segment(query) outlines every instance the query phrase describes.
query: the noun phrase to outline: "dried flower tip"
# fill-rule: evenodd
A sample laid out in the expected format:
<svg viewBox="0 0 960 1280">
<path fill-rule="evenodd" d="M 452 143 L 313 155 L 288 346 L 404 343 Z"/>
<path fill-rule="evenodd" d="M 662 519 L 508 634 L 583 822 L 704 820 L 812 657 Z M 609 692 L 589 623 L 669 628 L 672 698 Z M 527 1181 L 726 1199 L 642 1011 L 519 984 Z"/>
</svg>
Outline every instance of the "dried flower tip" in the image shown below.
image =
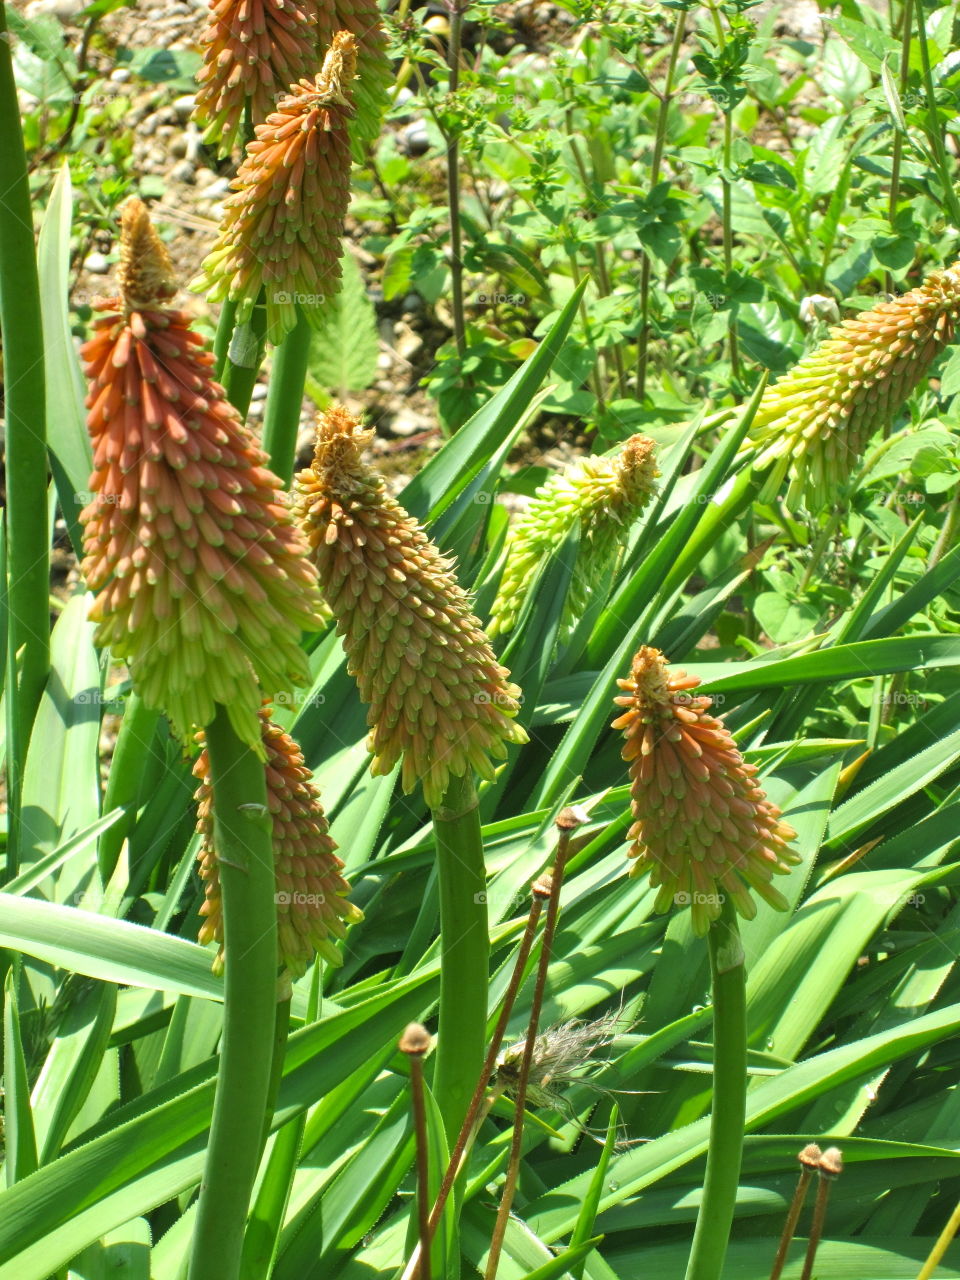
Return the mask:
<svg viewBox="0 0 960 1280">
<path fill-rule="evenodd" d="M 933 272 L 921 286 L 833 327 L 828 338 L 764 393 L 743 449 L 755 448 L 754 470 L 772 468 L 764 483 L 761 499 L 773 502 L 786 476 L 791 477 L 786 502 L 792 509 L 804 503 L 811 512 L 833 505 L 873 434 L 888 426 L 938 355 L 952 341 L 960 309 L 960 261 L 948 270 Z"/>
<path fill-rule="evenodd" d="M 581 806 L 568 806 L 562 810 L 555 821 L 555 825 L 562 832 L 569 832 L 575 830 L 589 821 L 589 813 Z"/>
<path fill-rule="evenodd" d="M 151 223 L 146 207 L 141 200 L 134 197 L 127 200 L 121 208 L 120 260 L 118 270 L 118 287 L 125 312 L 145 310 L 160 305 L 174 296 L 177 290 L 172 265 L 168 251 Z"/>
<path fill-rule="evenodd" d="M 231 151 L 242 124 L 245 104 L 249 103 L 252 124 L 262 123 L 273 108 L 278 96 L 316 67 L 317 49 L 311 6 L 290 0 L 210 0 L 210 20 L 200 39 L 205 56 L 198 77 L 195 118 L 203 129 L 204 143 L 218 142 L 222 154 Z"/>
<path fill-rule="evenodd" d="M 425 1027 L 420 1023 L 412 1022 L 405 1028 L 398 1045 L 400 1051 L 410 1056 L 421 1057 L 427 1053 L 431 1044 L 431 1038 Z"/>
<path fill-rule="evenodd" d="M 531 890 L 534 897 L 546 900 L 552 896 L 553 888 L 553 873 L 551 869 L 544 872 L 532 883 Z"/>
<path fill-rule="evenodd" d="M 823 1177 L 834 1178 L 840 1175 L 843 1170 L 842 1152 L 837 1147 L 831 1147 L 822 1153 L 819 1163 L 819 1171 Z"/>
<path fill-rule="evenodd" d="M 352 674 L 356 677 L 362 698 L 368 703 L 369 746 L 374 774 L 388 774 L 402 757 L 402 790 L 409 794 L 420 779 L 428 806 L 437 809 L 452 777 L 462 777 L 475 769 L 485 780 L 495 778 L 494 761 L 506 756 L 506 744 L 527 741 L 525 732 L 516 722 L 520 692 L 497 661 L 448 560 L 443 558 L 414 519 L 385 491 L 383 480 L 363 463 L 360 455 L 370 436 L 348 412 L 335 407 L 320 418 L 314 464 L 297 476 L 298 513 L 313 551 L 323 591 L 337 621 Z"/>
<path fill-rule="evenodd" d="M 616 457 L 586 457 L 563 473 L 554 476 L 538 489 L 535 497 L 515 527 L 508 546 L 507 559 L 488 629 L 490 637 L 512 631 L 543 563 L 560 548 L 571 529 L 579 523 L 580 539 L 575 566 L 560 623 L 561 637 L 568 636 L 617 563 L 630 525 L 640 514 L 656 492 L 655 443 L 645 435 L 631 436 Z"/>
<path fill-rule="evenodd" d="M 316 6 L 318 35 L 321 49 L 330 44 L 336 31 L 345 30 L 353 34 L 357 42 L 357 75 L 351 94 L 356 110 L 349 127 L 354 157 L 359 161 L 363 158 L 364 144 L 377 137 L 380 132 L 382 117 L 389 101 L 388 87 L 394 78 L 377 0 L 318 0 Z"/>
<path fill-rule="evenodd" d="M 344 938 L 347 925 L 362 919 L 362 912 L 345 898 L 350 888 L 340 874 L 343 864 L 337 853 L 319 797 L 297 743 L 270 719 L 268 706 L 258 711 L 266 763 L 268 808 L 272 817 L 279 960 L 284 976 L 300 977 L 316 953 L 332 966 L 343 963 L 337 942 Z M 198 936 L 202 945 L 214 940 L 222 944 L 212 967 L 221 972 L 224 960 L 222 911 L 218 861 L 214 841 L 213 800 L 208 752 L 204 747 L 193 772 L 202 781 L 195 797 L 198 803 L 198 830 L 201 834 L 200 874 L 205 886 L 205 900 L 200 913 L 206 918 Z M 196 740 L 203 746 L 205 738 L 200 732 Z"/>
<path fill-rule="evenodd" d="M 210 301 L 235 301 L 239 323 L 247 320 L 262 289 L 265 294 L 268 339 L 276 344 L 296 325 L 299 305 L 308 322 L 317 326 L 340 286 L 341 235 L 349 197 L 350 152 L 347 123 L 352 110 L 350 95 L 356 67 L 356 40 L 351 33 L 342 30 L 336 34 L 315 81 L 303 79 L 278 101 L 275 110 L 255 128 L 256 140 L 249 144 L 228 198 L 218 239 L 191 288 L 207 292 Z"/>
<path fill-rule="evenodd" d="M 821 1148 L 815 1143 L 811 1143 L 806 1145 L 798 1155 L 798 1159 L 803 1167 L 809 1169 L 815 1169 L 819 1167 L 822 1156 Z"/>
<path fill-rule="evenodd" d="M 216 703 L 226 707 L 236 733 L 257 751 L 262 750 L 258 713 L 263 692 L 272 696 L 308 681 L 309 668 L 300 644 L 302 630 L 322 627 L 317 579 L 277 478 L 266 467 L 267 459 L 212 376 L 213 357 L 191 328 L 190 316 L 156 301 L 142 309 L 128 309 L 140 294 L 168 288 L 167 264 L 139 206 L 125 209 L 121 242 L 122 279 L 128 295 L 98 303 L 93 337 L 81 349 L 90 383 L 88 425 L 94 449 L 93 500 L 80 514 L 84 529 L 83 576 L 96 598 L 89 617 L 98 624 L 97 643 L 128 663 L 134 685 L 148 707 L 167 713 L 181 739 L 214 719 Z"/>
<path fill-rule="evenodd" d="M 785 875 L 800 858 L 787 844 L 796 836 L 755 780 L 756 766 L 745 764 L 727 727 L 709 714 L 711 698 L 690 693 L 701 681 L 681 671 L 673 671 L 659 650 L 643 646 L 634 657 L 630 678 L 617 681 L 625 695 L 614 700 L 627 710 L 611 726 L 624 732 L 623 758 L 629 763 L 634 824 L 630 829 L 631 877 L 649 874 L 651 884 L 660 888 L 653 908 L 661 913 L 673 906 L 691 906 L 694 932 L 702 936 L 719 914 L 727 894 L 740 914 L 751 919 L 757 912 L 751 889 L 779 910 L 789 905 L 771 883 L 773 875 Z"/>
</svg>

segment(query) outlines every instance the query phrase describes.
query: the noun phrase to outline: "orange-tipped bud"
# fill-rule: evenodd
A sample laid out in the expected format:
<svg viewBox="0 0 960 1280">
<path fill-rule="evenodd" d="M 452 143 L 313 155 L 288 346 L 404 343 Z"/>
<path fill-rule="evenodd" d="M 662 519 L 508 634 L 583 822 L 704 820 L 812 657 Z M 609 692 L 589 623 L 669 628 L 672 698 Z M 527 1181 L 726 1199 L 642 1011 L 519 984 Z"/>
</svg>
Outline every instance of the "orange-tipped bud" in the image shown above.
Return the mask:
<svg viewBox="0 0 960 1280">
<path fill-rule="evenodd" d="M 772 876 L 785 874 L 800 858 L 787 844 L 797 834 L 780 819 L 780 810 L 767 800 L 755 778 L 757 767 L 744 762 L 727 727 L 709 714 L 711 698 L 690 693 L 701 681 L 681 671 L 673 671 L 659 650 L 643 646 L 634 657 L 630 678 L 617 681 L 625 694 L 614 701 L 627 710 L 612 723 L 627 739 L 621 755 L 630 765 L 632 811 L 636 820 L 630 831 L 631 876 L 650 875 L 651 885 L 660 886 L 654 909 L 663 913 L 673 906 L 691 906 L 694 932 L 702 936 L 719 914 L 726 894 L 743 917 L 751 918 L 757 913 L 751 889 L 779 910 L 788 907 L 785 899 L 771 883 Z"/>
<path fill-rule="evenodd" d="M 207 292 L 211 302 L 229 299 L 237 304 L 237 321 L 247 320 L 260 293 L 264 289 L 268 339 L 276 344 L 295 326 L 298 305 L 309 322 L 316 324 L 340 286 L 341 235 L 348 202 L 351 160 L 347 124 L 352 111 L 352 95 L 356 66 L 356 40 L 349 32 L 337 32 L 315 81 L 300 80 L 256 129 L 227 200 L 219 236 L 192 288 Z"/>
</svg>

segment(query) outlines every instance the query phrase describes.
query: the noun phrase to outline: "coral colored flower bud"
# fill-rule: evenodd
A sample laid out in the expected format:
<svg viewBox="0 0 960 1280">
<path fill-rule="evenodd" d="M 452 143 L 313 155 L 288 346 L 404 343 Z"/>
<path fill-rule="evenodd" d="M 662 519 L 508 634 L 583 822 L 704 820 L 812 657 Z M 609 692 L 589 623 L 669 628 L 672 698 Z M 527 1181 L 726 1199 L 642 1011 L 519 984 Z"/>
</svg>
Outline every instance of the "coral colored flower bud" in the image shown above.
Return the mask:
<svg viewBox="0 0 960 1280">
<path fill-rule="evenodd" d="M 356 67 L 356 41 L 349 32 L 337 32 L 315 81 L 301 80 L 278 103 L 265 122 L 258 124 L 233 184 L 234 192 L 224 203 L 224 215 L 218 239 L 191 288 L 208 293 L 211 303 L 228 299 L 237 304 L 237 320 L 247 320 L 262 288 L 265 296 L 268 340 L 277 344 L 296 324 L 298 305 L 310 323 L 317 324 L 340 285 L 341 236 L 348 202 L 351 159 L 347 123 L 353 111 L 351 98 Z"/>
<path fill-rule="evenodd" d="M 630 678 L 617 681 L 625 693 L 614 701 L 626 709 L 611 726 L 624 732 L 623 758 L 629 762 L 632 810 L 635 821 L 629 832 L 632 878 L 649 873 L 651 885 L 659 887 L 654 910 L 664 912 L 672 906 L 691 906 L 694 932 L 702 936 L 720 913 L 724 897 L 729 895 L 740 915 L 751 919 L 757 912 L 751 889 L 779 910 L 789 905 L 771 882 L 773 876 L 786 874 L 801 859 L 787 844 L 796 836 L 755 780 L 756 767 L 744 762 L 727 727 L 709 714 L 710 697 L 690 694 L 700 679 L 671 669 L 659 650 L 643 646 L 634 657 Z"/>
<path fill-rule="evenodd" d="M 90 382 L 88 423 L 94 450 L 93 499 L 80 515 L 84 528 L 83 574 L 96 599 L 90 616 L 98 625 L 97 642 L 128 663 L 134 684 L 148 706 L 166 712 L 182 740 L 213 719 L 217 702 L 225 705 L 238 736 L 260 750 L 258 712 L 263 692 L 272 696 L 308 679 L 308 667 L 299 643 L 302 629 L 319 629 L 321 601 L 302 535 L 293 523 L 278 479 L 266 468 L 266 458 L 212 377 L 213 358 L 190 326 L 190 316 L 168 305 L 175 290 L 167 254 L 140 201 L 130 200 L 123 209 L 119 297 L 97 304 L 101 313 L 82 352 Z"/>
<path fill-rule="evenodd" d="M 293 979 L 303 974 L 316 953 L 332 965 L 343 963 L 337 941 L 345 937 L 346 925 L 362 919 L 362 912 L 345 898 L 350 888 L 340 874 L 343 863 L 335 854 L 336 844 L 329 835 L 326 817 L 297 743 L 270 720 L 268 707 L 259 712 L 266 763 L 267 801 L 273 824 L 279 963 Z M 215 940 L 221 944 L 213 969 L 221 972 L 224 960 L 222 913 L 219 874 L 214 835 L 213 797 L 208 752 L 204 749 L 193 770 L 201 782 L 195 797 L 198 802 L 198 828 L 204 840 L 198 858 L 206 896 L 200 913 L 206 918 L 198 936 L 202 945 Z M 205 741 L 202 732 L 196 740 Z"/>
<path fill-rule="evenodd" d="M 262 123 L 274 108 L 277 98 L 303 77 L 310 75 L 317 66 L 317 37 L 309 0 L 210 0 L 210 20 L 200 39 L 205 59 L 197 77 L 200 86 L 196 98 L 196 118 L 206 143 L 218 142 L 222 153 L 228 153 L 235 143 L 243 121 L 245 104 L 249 103 L 252 124 Z"/>
<path fill-rule="evenodd" d="M 488 634 L 492 637 L 512 631 L 540 566 L 562 544 L 569 531 L 579 520 L 580 538 L 577 560 L 561 620 L 561 636 L 568 636 L 620 555 L 630 523 L 638 517 L 656 491 L 655 443 L 647 437 L 638 434 L 627 441 L 615 457 L 586 457 L 542 485 L 517 525 L 510 540 L 506 565 L 492 610 Z"/>
<path fill-rule="evenodd" d="M 526 732 L 516 723 L 520 690 L 508 681 L 508 671 L 498 664 L 452 568 L 412 517 L 385 491 L 383 480 L 361 461 L 361 453 L 371 437 L 345 409 L 333 408 L 320 419 L 314 463 L 297 477 L 298 511 L 311 546 L 324 594 L 331 608 L 362 698 L 371 705 L 367 717 L 374 774 L 387 774 L 403 756 L 402 786 L 408 794 L 421 779 L 427 804 L 437 809 L 452 776 L 462 777 L 472 768 L 489 781 L 495 777 L 493 761 L 506 755 L 506 743 L 526 742 Z"/>
</svg>

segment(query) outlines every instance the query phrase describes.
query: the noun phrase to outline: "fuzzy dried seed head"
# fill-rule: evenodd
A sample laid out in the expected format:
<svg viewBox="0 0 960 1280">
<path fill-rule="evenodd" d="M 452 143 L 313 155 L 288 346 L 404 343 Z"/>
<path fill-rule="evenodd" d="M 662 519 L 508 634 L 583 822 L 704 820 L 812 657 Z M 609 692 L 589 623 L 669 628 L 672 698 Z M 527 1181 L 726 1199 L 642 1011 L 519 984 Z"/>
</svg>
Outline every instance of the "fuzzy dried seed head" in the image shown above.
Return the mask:
<svg viewBox="0 0 960 1280">
<path fill-rule="evenodd" d="M 821 1175 L 831 1178 L 839 1176 L 843 1170 L 842 1152 L 837 1147 L 831 1147 L 823 1152 L 819 1162 L 819 1170 Z"/>
<path fill-rule="evenodd" d="M 614 699 L 626 711 L 612 722 L 627 738 L 622 754 L 630 766 L 632 811 L 635 821 L 630 830 L 631 877 L 649 874 L 651 884 L 659 887 L 654 909 L 662 913 L 672 906 L 691 906 L 693 930 L 701 936 L 719 915 L 724 897 L 729 895 L 740 914 L 749 919 L 757 914 L 752 889 L 778 910 L 789 905 L 771 882 L 774 875 L 785 875 L 800 858 L 787 844 L 796 836 L 755 780 L 756 767 L 744 762 L 727 727 L 709 714 L 711 698 L 691 694 L 700 679 L 672 669 L 659 650 L 643 646 L 634 657 L 630 677 L 617 681 L 625 695 Z"/>
<path fill-rule="evenodd" d="M 816 1143 L 810 1143 L 805 1146 L 798 1155 L 798 1160 L 804 1168 L 813 1170 L 819 1167 L 822 1154 L 821 1150 Z"/>
<path fill-rule="evenodd" d="M 382 479 L 363 462 L 361 454 L 370 436 L 347 411 L 334 408 L 320 418 L 314 464 L 297 476 L 298 512 L 313 552 L 324 594 L 337 621 L 352 672 L 367 703 L 374 774 L 388 774 L 402 757 L 402 787 L 408 794 L 420 779 L 428 806 L 437 808 L 452 777 L 464 777 L 472 768 L 489 781 L 495 777 L 494 761 L 506 756 L 506 744 L 526 742 L 526 733 L 516 722 L 520 692 L 499 665 L 448 560 L 444 558 L 412 517 L 386 492 Z"/>
</svg>

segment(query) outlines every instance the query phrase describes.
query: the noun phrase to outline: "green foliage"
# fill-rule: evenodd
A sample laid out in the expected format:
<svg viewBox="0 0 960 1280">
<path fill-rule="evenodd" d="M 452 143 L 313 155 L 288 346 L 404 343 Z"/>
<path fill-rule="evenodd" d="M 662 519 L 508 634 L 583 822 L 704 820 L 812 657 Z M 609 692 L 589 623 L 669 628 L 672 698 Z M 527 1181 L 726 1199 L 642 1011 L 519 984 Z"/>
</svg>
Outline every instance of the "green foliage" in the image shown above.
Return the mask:
<svg viewBox="0 0 960 1280">
<path fill-rule="evenodd" d="M 568 866 L 542 1024 L 614 1016 L 610 1049 L 562 1084 L 563 1107 L 531 1111 L 500 1279 L 571 1274 L 593 1280 L 683 1272 L 703 1181 L 713 1083 L 709 968 L 685 913 L 655 916 L 651 890 L 624 877 L 629 800 L 612 699 L 638 645 L 652 644 L 697 677 L 798 835 L 802 864 L 784 881 L 790 912 L 764 906 L 744 928 L 748 1081 L 743 1165 L 725 1277 L 759 1280 L 768 1274 L 804 1142 L 828 1139 L 844 1149 L 817 1269 L 824 1277 L 912 1277 L 942 1228 L 960 1188 L 960 858 L 958 431 L 960 364 L 955 348 L 868 451 L 830 510 L 803 511 L 764 501 L 742 446 L 765 372 L 785 372 L 826 330 L 800 308 L 815 293 L 847 313 L 909 288 L 956 253 L 953 143 L 959 75 L 951 59 L 953 10 L 924 10 L 926 54 L 876 10 L 849 0 L 830 19 L 824 45 L 781 37 L 746 4 L 653 7 L 568 0 L 569 30 L 548 59 L 496 51 L 497 10 L 475 3 L 466 17 L 481 32 L 451 96 L 444 49 L 415 8 L 392 33 L 417 93 L 393 114 L 427 114 L 432 151 L 405 157 L 390 134 L 357 177 L 359 217 L 392 214 L 368 241 L 388 308 L 415 290 L 431 323 L 450 331 L 451 258 L 440 157 L 454 135 L 462 153 L 466 344 L 443 343 L 425 384 L 450 435 L 399 496 L 449 555 L 484 620 L 499 587 L 508 521 L 556 463 L 537 454 L 537 427 L 582 431 L 598 453 L 643 430 L 659 441 L 660 495 L 621 535 L 622 549 L 571 632 L 561 626 L 577 553 L 573 535 L 545 557 L 501 657 L 525 695 L 520 717 L 531 739 L 480 792 L 490 969 L 469 974 L 495 1018 L 519 948 L 529 883 L 553 861 L 557 812 L 572 802 L 588 810 Z M 200 901 L 190 760 L 93 643 L 80 583 L 58 602 L 48 677 L 23 769 L 21 855 L 0 891 L 6 1163 L 0 1206 L 0 1279 L 128 1273 L 173 1280 L 187 1267 L 215 1091 L 223 989 L 196 937 Z M 276 1103 L 244 1245 L 243 1277 L 396 1277 L 409 1253 L 414 1181 L 407 1070 L 395 1043 L 409 1020 L 435 1027 L 442 973 L 434 834 L 422 800 L 367 772 L 365 712 L 332 629 L 309 643 L 313 686 L 297 705 L 278 707 L 313 768 L 364 922 L 350 930 L 342 970 L 317 968 L 295 984 Z M 75 543 L 90 461 L 69 299 L 71 267 L 135 183 L 122 91 L 102 100 L 57 20 L 10 14 L 33 194 L 44 211 L 39 257 L 51 461 L 59 511 Z M 310 348 L 315 397 L 367 388 L 376 373 L 376 312 L 349 253 L 343 291 Z M 500 1103 L 481 1124 L 462 1181 L 458 1239 L 448 1211 L 441 1247 L 463 1252 L 462 1274 L 485 1264 L 507 1152 L 509 1108 Z M 182 92 L 191 59 L 150 50 L 130 70 Z M 532 995 L 527 981 L 509 1020 L 507 1044 L 523 1038 Z M 679 18 L 687 22 L 669 95 L 662 95 Z M 433 1166 L 447 1141 L 430 1100 Z"/>
</svg>

